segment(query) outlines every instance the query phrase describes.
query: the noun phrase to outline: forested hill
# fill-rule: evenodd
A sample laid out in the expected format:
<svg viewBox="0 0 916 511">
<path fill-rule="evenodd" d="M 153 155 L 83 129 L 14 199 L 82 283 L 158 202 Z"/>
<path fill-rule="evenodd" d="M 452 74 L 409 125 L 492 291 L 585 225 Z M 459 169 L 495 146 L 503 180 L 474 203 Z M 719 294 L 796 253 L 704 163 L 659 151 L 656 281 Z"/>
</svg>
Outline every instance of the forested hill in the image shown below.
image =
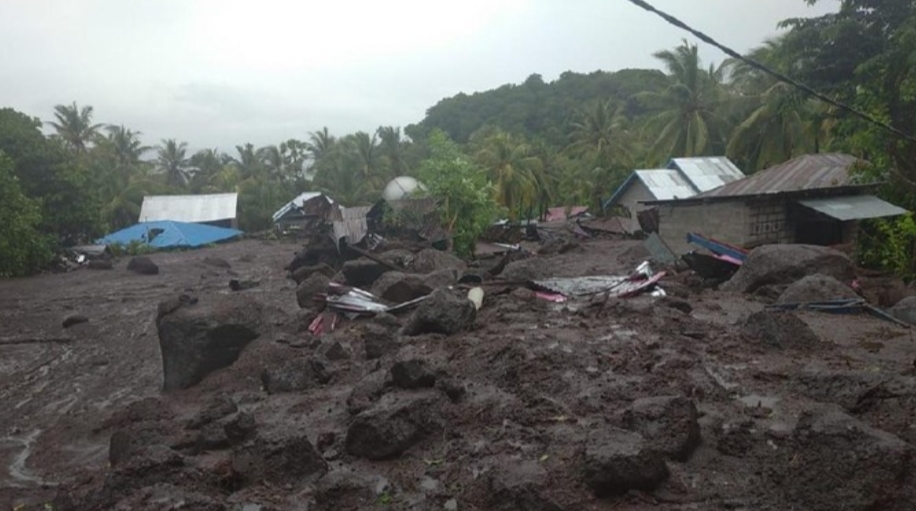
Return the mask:
<svg viewBox="0 0 916 511">
<path fill-rule="evenodd" d="M 644 113 L 639 103 L 631 98 L 639 92 L 661 92 L 669 83 L 668 78 L 659 70 L 627 69 L 614 72 L 597 71 L 587 74 L 566 71 L 555 81 L 546 83 L 539 74 L 533 74 L 521 84 L 508 84 L 495 89 L 470 95 L 462 93 L 442 100 L 427 110 L 426 116 L 420 123 L 408 126 L 405 131 L 413 140 L 423 140 L 432 129 L 440 128 L 460 143 L 466 143 L 473 133 L 484 126 L 498 127 L 507 132 L 524 135 L 530 139 L 542 138 L 552 145 L 565 146 L 571 118 L 587 103 L 598 100 L 602 101 L 615 100 L 626 105 L 625 114 L 631 118 Z"/>
</svg>

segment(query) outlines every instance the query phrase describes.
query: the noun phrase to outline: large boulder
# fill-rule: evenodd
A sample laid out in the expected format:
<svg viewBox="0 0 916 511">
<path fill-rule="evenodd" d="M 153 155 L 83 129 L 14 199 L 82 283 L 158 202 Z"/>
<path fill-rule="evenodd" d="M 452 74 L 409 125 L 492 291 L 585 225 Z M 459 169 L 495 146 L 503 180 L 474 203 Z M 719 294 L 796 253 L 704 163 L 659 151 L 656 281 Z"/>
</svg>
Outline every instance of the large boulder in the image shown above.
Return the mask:
<svg viewBox="0 0 916 511">
<path fill-rule="evenodd" d="M 857 294 L 848 286 L 828 275 L 814 274 L 805 277 L 791 284 L 778 298 L 777 303 L 783 304 L 806 303 L 858 298 Z"/>
<path fill-rule="evenodd" d="M 500 275 L 502 279 L 514 282 L 525 282 L 553 277 L 555 270 L 547 260 L 542 258 L 534 257 L 512 262 L 505 266 Z"/>
<path fill-rule="evenodd" d="M 890 312 L 896 318 L 912 325 L 916 325 L 916 296 L 910 296 L 902 299 L 897 304 L 893 306 Z"/>
<path fill-rule="evenodd" d="M 916 497 L 916 480 L 913 463 L 914 448 L 899 438 L 885 431 L 876 429 L 831 406 L 803 413 L 799 419 L 788 447 L 782 450 L 785 462 L 775 476 L 785 494 L 786 501 L 799 509 L 822 511 L 842 509 L 852 511 L 878 510 L 893 511 L 911 510 Z"/>
<path fill-rule="evenodd" d="M 342 271 L 347 283 L 351 286 L 366 289 L 370 288 L 376 280 L 391 269 L 389 267 L 378 262 L 365 258 L 361 258 L 354 260 L 348 261 L 342 266 Z"/>
<path fill-rule="evenodd" d="M 276 435 L 268 437 L 261 436 L 239 448 L 233 453 L 231 462 L 233 472 L 243 485 L 259 483 L 265 481 L 274 485 L 298 485 L 311 481 L 316 481 L 327 472 L 328 466 L 304 434 L 287 436 Z"/>
<path fill-rule="evenodd" d="M 433 249 L 424 249 L 417 254 L 412 266 L 413 271 L 425 274 L 440 270 L 453 270 L 464 271 L 467 267 L 466 263 L 457 257 L 449 253 Z"/>
<path fill-rule="evenodd" d="M 562 511 L 559 506 L 544 494 L 544 490 L 550 487 L 550 479 L 546 470 L 537 461 L 515 458 L 510 458 L 499 461 L 491 472 L 489 489 L 490 505 L 488 509 L 499 510 L 552 511 Z"/>
<path fill-rule="evenodd" d="M 441 400 L 439 394 L 433 390 L 410 394 L 392 393 L 386 394 L 373 406 L 357 415 L 349 427 L 345 441 L 347 452 L 354 456 L 375 460 L 389 459 L 398 456 L 434 431 L 443 427 L 442 419 L 438 409 Z"/>
<path fill-rule="evenodd" d="M 627 429 L 640 433 L 654 450 L 666 457 L 679 461 L 687 461 L 700 442 L 701 436 L 697 409 L 692 401 L 683 396 L 661 396 L 637 399 L 623 414 L 623 423 Z"/>
<path fill-rule="evenodd" d="M 324 274 L 319 272 L 315 272 L 299 284 L 296 291 L 297 302 L 300 308 L 307 309 L 311 309 L 315 304 L 314 299 L 317 294 L 327 294 L 331 280 Z"/>
<path fill-rule="evenodd" d="M 245 346 L 260 335 L 262 325 L 261 320 L 263 309 L 259 303 L 247 296 L 221 296 L 211 301 L 181 306 L 161 316 L 157 323 L 162 356 L 164 377 L 163 390 L 183 389 L 195 385 L 210 373 L 233 364 Z"/>
<path fill-rule="evenodd" d="M 585 463 L 583 472 L 584 482 L 599 496 L 603 496 L 626 493 L 631 490 L 651 490 L 668 478 L 669 472 L 662 456 L 648 447 L 642 436 L 636 433 L 616 428 L 609 427 L 591 431 L 588 435 L 585 453 Z"/>
<path fill-rule="evenodd" d="M 406 389 L 429 388 L 435 386 L 436 380 L 436 375 L 426 362 L 420 359 L 410 359 L 397 362 L 392 366 L 390 371 L 392 384 L 396 387 Z"/>
<path fill-rule="evenodd" d="M 723 291 L 750 293 L 763 286 L 777 284 L 790 284 L 809 275 L 819 274 L 830 276 L 842 282 L 851 282 L 855 276 L 855 267 L 851 260 L 843 253 L 826 247 L 808 245 L 786 244 L 763 245 L 753 250 L 736 274 L 720 287 Z"/>
<path fill-rule="evenodd" d="M 139 256 L 131 259 L 127 265 L 127 269 L 136 273 L 144 275 L 159 275 L 159 268 L 149 257 Z"/>
<path fill-rule="evenodd" d="M 398 304 L 428 295 L 432 292 L 432 288 L 427 285 L 422 277 L 417 275 L 391 271 L 382 275 L 376 280 L 370 291 L 376 296 L 384 300 Z"/>
<path fill-rule="evenodd" d="M 425 300 L 421 302 L 403 329 L 404 335 L 412 336 L 428 333 L 438 333 L 448 335 L 454 334 L 472 328 L 476 319 L 476 308 L 463 292 L 441 287 L 435 291 Z"/>
<path fill-rule="evenodd" d="M 441 287 L 447 287 L 456 283 L 458 279 L 458 270 L 454 269 L 444 269 L 435 271 L 428 274 L 423 277 L 423 281 L 424 285 L 434 290 Z"/>
<path fill-rule="evenodd" d="M 320 264 L 311 266 L 303 266 L 296 269 L 295 271 L 291 272 L 291 278 L 298 284 L 300 284 L 311 276 L 316 273 L 322 274 L 329 279 L 333 277 L 336 273 L 333 268 L 321 262 Z"/>
<path fill-rule="evenodd" d="M 790 312 L 784 312 L 764 310 L 754 313 L 748 317 L 741 328 L 741 333 L 752 340 L 773 348 L 782 349 L 814 349 L 820 346 L 819 338 L 806 323 Z"/>
</svg>

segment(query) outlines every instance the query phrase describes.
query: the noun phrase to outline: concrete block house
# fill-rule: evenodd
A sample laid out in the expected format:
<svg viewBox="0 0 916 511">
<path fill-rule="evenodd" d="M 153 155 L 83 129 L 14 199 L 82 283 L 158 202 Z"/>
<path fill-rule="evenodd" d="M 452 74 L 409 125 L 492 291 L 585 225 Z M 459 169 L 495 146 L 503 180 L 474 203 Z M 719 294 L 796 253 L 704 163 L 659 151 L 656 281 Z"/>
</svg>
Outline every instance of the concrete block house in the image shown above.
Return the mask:
<svg viewBox="0 0 916 511">
<path fill-rule="evenodd" d="M 744 174 L 727 157 L 699 157 L 671 159 L 665 169 L 635 170 L 603 205 L 605 211 L 610 211 L 620 218 L 622 224 L 628 232 L 633 233 L 640 230 L 637 214 L 646 209 L 645 203 L 649 201 L 685 199 L 716 188 L 724 184 L 744 178 Z"/>
<path fill-rule="evenodd" d="M 907 211 L 871 195 L 875 185 L 855 182 L 851 172 L 856 166 L 868 164 L 850 155 L 834 153 L 805 155 L 756 173 L 750 176 L 686 198 L 643 201 L 643 207 L 657 209 L 660 236 L 675 253 L 684 253 L 691 249 L 686 241 L 686 234 L 694 232 L 747 248 L 773 243 L 800 243 L 827 246 L 854 243 L 860 220 L 900 215 Z"/>
</svg>

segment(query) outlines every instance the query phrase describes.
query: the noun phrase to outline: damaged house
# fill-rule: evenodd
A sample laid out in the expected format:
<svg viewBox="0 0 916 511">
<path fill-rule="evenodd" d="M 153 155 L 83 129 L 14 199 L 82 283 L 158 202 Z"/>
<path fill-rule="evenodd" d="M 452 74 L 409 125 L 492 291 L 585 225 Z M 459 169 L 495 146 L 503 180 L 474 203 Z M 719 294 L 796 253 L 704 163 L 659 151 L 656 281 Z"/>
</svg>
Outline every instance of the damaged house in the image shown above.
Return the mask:
<svg viewBox="0 0 916 511">
<path fill-rule="evenodd" d="M 277 229 L 282 232 L 293 230 L 300 230 L 312 228 L 330 219 L 336 206 L 333 200 L 320 192 L 304 192 L 285 204 L 272 215 L 272 219 Z"/>
<path fill-rule="evenodd" d="M 139 217 L 139 222 L 150 222 L 169 221 L 204 224 L 216 227 L 229 228 L 237 228 L 237 215 L 238 193 L 221 193 L 217 194 L 144 196 Z"/>
<path fill-rule="evenodd" d="M 616 211 L 626 231 L 632 233 L 642 230 L 639 222 L 638 213 L 646 209 L 645 202 L 675 199 L 685 199 L 746 177 L 742 171 L 726 157 L 696 157 L 671 159 L 665 169 L 635 170 L 603 205 L 604 211 Z"/>
<path fill-rule="evenodd" d="M 657 212 L 658 234 L 676 254 L 689 251 L 687 233 L 698 233 L 732 244 L 748 248 L 771 243 L 798 243 L 831 246 L 854 243 L 860 220 L 901 215 L 907 211 L 871 195 L 875 185 L 856 182 L 851 172 L 857 167 L 868 163 L 849 155 L 836 153 L 805 155 L 711 190 L 686 198 L 643 201 L 644 206 Z"/>
</svg>

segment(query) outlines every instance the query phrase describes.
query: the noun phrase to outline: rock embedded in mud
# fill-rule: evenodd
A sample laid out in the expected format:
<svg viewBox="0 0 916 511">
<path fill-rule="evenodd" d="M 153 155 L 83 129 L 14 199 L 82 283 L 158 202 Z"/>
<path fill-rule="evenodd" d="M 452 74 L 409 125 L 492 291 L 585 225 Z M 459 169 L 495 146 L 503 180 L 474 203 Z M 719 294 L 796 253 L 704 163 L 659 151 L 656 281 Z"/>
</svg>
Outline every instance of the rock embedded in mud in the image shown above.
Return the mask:
<svg viewBox="0 0 916 511">
<path fill-rule="evenodd" d="M 431 294 L 429 298 L 421 302 L 403 329 L 403 335 L 413 336 L 429 333 L 436 333 L 448 335 L 471 329 L 476 319 L 476 309 L 473 303 L 467 299 L 465 293 L 445 288 L 440 288 Z"/>
<path fill-rule="evenodd" d="M 436 375 L 424 360 L 417 359 L 408 360 L 396 362 L 392 367 L 390 371 L 392 384 L 396 387 L 407 389 L 430 388 L 434 386 L 436 382 Z"/>
<path fill-rule="evenodd" d="M 784 304 L 819 302 L 860 298 L 850 287 L 830 276 L 819 274 L 813 274 L 805 277 L 791 284 L 777 299 L 777 303 Z"/>
<path fill-rule="evenodd" d="M 372 460 L 383 460 L 398 456 L 420 441 L 432 432 L 442 427 L 442 420 L 439 409 L 439 395 L 434 390 L 416 393 L 393 393 L 385 395 L 371 408 L 362 412 L 355 417 L 348 430 L 345 443 L 347 452 L 352 455 Z"/>
<path fill-rule="evenodd" d="M 501 273 L 501 278 L 508 281 L 517 282 L 526 282 L 548 278 L 553 276 L 555 269 L 551 267 L 550 262 L 543 258 L 535 257 L 509 263 Z"/>
<path fill-rule="evenodd" d="M 232 471 L 243 486 L 265 481 L 273 485 L 290 485 L 297 486 L 317 480 L 327 472 L 328 466 L 303 433 L 302 435 L 259 437 L 248 443 L 235 449 L 232 455 Z"/>
<path fill-rule="evenodd" d="M 88 269 L 93 270 L 109 270 L 113 269 L 114 265 L 112 260 L 108 259 L 97 259 L 89 261 L 87 265 Z"/>
<path fill-rule="evenodd" d="M 300 284 L 314 274 L 321 274 L 325 276 L 329 279 L 333 277 L 336 273 L 333 268 L 321 262 L 320 264 L 311 266 L 305 266 L 297 268 L 291 275 L 291 278 L 295 281 L 297 285 Z"/>
<path fill-rule="evenodd" d="M 743 335 L 777 349 L 797 349 L 806 350 L 815 349 L 820 346 L 820 340 L 807 324 L 791 312 L 763 310 L 755 313 L 748 317 L 740 331 Z"/>
<path fill-rule="evenodd" d="M 425 296 L 432 292 L 432 288 L 428 286 L 420 276 L 391 271 L 382 275 L 373 285 L 371 290 L 372 294 L 389 302 L 397 304 L 402 303 Z"/>
<path fill-rule="evenodd" d="M 456 270 L 460 272 L 465 270 L 467 266 L 465 262 L 459 258 L 449 253 L 434 249 L 424 249 L 417 254 L 412 266 L 412 270 L 418 273 L 426 274 L 442 270 Z"/>
<path fill-rule="evenodd" d="M 640 433 L 651 449 L 668 458 L 683 462 L 688 460 L 701 441 L 701 434 L 696 406 L 691 400 L 683 396 L 661 396 L 637 399 L 624 413 L 622 420 L 625 428 Z"/>
<path fill-rule="evenodd" d="M 497 510 L 558 511 L 563 510 L 558 505 L 542 494 L 543 489 L 548 487 L 550 483 L 547 472 L 541 465 L 532 460 L 518 459 L 504 459 L 495 466 L 489 481 L 490 491 L 490 509 Z"/>
<path fill-rule="evenodd" d="M 378 370 L 371 373 L 358 382 L 353 388 L 347 400 L 347 406 L 348 412 L 352 415 L 356 415 L 372 406 L 380 397 L 384 393 L 388 372 L 383 370 Z"/>
<path fill-rule="evenodd" d="M 636 433 L 613 427 L 606 427 L 601 429 L 591 431 L 587 438 L 585 455 L 584 482 L 600 497 L 625 493 L 631 490 L 639 490 L 650 491 L 668 478 L 669 472 L 661 455 L 649 448 L 642 436 Z"/>
<path fill-rule="evenodd" d="M 79 314 L 75 314 L 66 317 L 62 322 L 62 328 L 66 329 L 76 325 L 88 322 L 89 318 L 84 315 Z"/>
<path fill-rule="evenodd" d="M 319 344 L 318 353 L 326 358 L 330 361 L 340 361 L 352 359 L 352 350 L 348 345 L 332 339 L 328 339 Z"/>
<path fill-rule="evenodd" d="M 182 442 L 183 436 L 167 421 L 157 421 L 153 422 L 141 422 L 132 424 L 116 429 L 112 434 L 109 441 L 109 454 L 108 460 L 111 466 L 117 466 L 127 462 L 138 452 L 144 448 L 155 445 L 163 445 L 169 447 L 178 447 Z"/>
<path fill-rule="evenodd" d="M 189 422 L 187 427 L 190 429 L 195 429 L 233 414 L 238 411 L 238 406 L 230 397 L 224 394 L 220 394 L 211 398 Z"/>
<path fill-rule="evenodd" d="M 791 440 L 792 445 L 784 451 L 785 462 L 784 469 L 777 477 L 784 478 L 781 482 L 787 501 L 800 508 L 815 511 L 842 510 L 859 511 L 876 510 L 899 511 L 912 509 L 916 498 L 916 470 L 913 466 L 914 447 L 886 431 L 876 429 L 831 406 L 803 413 L 799 419 Z"/>
<path fill-rule="evenodd" d="M 391 270 L 390 268 L 378 262 L 364 258 L 348 261 L 342 266 L 342 272 L 347 282 L 350 286 L 368 289 L 385 273 Z"/>
<path fill-rule="evenodd" d="M 211 255 L 204 258 L 203 263 L 208 266 L 225 269 L 230 269 L 231 265 L 228 261 L 220 257 Z"/>
<path fill-rule="evenodd" d="M 148 257 L 143 256 L 139 256 L 131 259 L 127 265 L 127 269 L 136 273 L 144 275 L 158 275 L 160 271 L 158 266 Z"/>
<path fill-rule="evenodd" d="M 916 296 L 910 296 L 904 298 L 891 308 L 890 312 L 894 317 L 911 325 L 916 325 Z"/>
<path fill-rule="evenodd" d="M 443 287 L 447 287 L 456 283 L 458 276 L 458 270 L 454 269 L 445 269 L 431 272 L 422 277 L 424 285 L 433 290 Z"/>
<path fill-rule="evenodd" d="M 232 365 L 246 346 L 260 335 L 263 307 L 248 296 L 216 297 L 210 302 L 181 307 L 161 317 L 157 325 L 163 362 L 164 390 L 184 389 L 195 385 L 211 372 Z"/>
<path fill-rule="evenodd" d="M 362 334 L 366 358 L 370 360 L 381 358 L 387 354 L 398 350 L 399 345 L 391 328 L 387 328 L 378 324 L 371 323 L 364 326 Z"/>
<path fill-rule="evenodd" d="M 260 375 L 261 383 L 268 394 L 276 394 L 302 391 L 314 386 L 317 379 L 310 360 L 303 357 L 299 357 L 286 361 L 281 367 L 263 369 Z"/>
<path fill-rule="evenodd" d="M 724 291 L 750 293 L 765 285 L 782 284 L 790 284 L 809 275 L 820 274 L 830 276 L 842 282 L 851 282 L 855 277 L 855 267 L 851 260 L 843 253 L 826 247 L 797 244 L 774 244 L 764 245 L 754 249 L 733 277 L 719 288 Z"/>
<path fill-rule="evenodd" d="M 228 439 L 231 444 L 236 444 L 244 442 L 255 434 L 257 430 L 257 424 L 253 416 L 246 412 L 238 412 L 220 422 Z"/>
<path fill-rule="evenodd" d="M 436 387 L 444 393 L 452 403 L 456 403 L 460 402 L 466 394 L 467 390 L 462 382 L 453 378 L 443 377 L 439 376 L 436 381 Z"/>
<path fill-rule="evenodd" d="M 315 295 L 327 293 L 331 282 L 329 278 L 323 274 L 319 273 L 314 273 L 298 285 L 296 292 L 297 302 L 300 308 L 305 309 L 312 309 L 315 305 Z"/>
</svg>

